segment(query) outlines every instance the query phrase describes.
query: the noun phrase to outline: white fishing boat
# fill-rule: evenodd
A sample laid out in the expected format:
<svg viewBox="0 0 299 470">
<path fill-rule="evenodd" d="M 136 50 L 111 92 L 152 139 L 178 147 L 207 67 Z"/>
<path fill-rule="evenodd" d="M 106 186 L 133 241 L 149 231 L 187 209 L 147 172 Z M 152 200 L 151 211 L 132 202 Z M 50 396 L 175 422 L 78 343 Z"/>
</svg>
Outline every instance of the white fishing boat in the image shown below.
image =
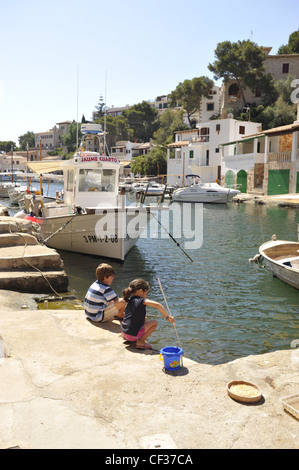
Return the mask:
<svg viewBox="0 0 299 470">
<path fill-rule="evenodd" d="M 117 159 L 103 154 L 103 134 L 101 126 L 92 124 L 92 133 L 98 137 L 100 145 L 100 152 L 87 152 L 81 147 L 72 160 L 64 160 L 53 162 L 28 162 L 27 164 L 30 169 L 40 175 L 46 172 L 61 170 L 64 176 L 64 200 L 58 199 L 53 203 L 39 205 L 38 210 L 32 211 L 35 221 L 40 224 L 42 236 L 45 244 L 56 249 L 81 253 L 123 261 L 126 255 L 135 244 L 146 227 L 151 210 L 156 211 L 162 208 L 158 205 L 143 207 L 135 205 L 125 207 L 124 196 L 118 194 L 119 173 L 120 165 Z M 90 135 L 88 123 L 80 129 L 83 133 L 83 142 Z"/>
<path fill-rule="evenodd" d="M 273 236 L 271 241 L 269 241 L 260 246 L 259 251 L 261 257 L 267 268 L 271 271 L 273 275 L 289 285 L 299 289 L 299 242 L 295 242 L 279 240 L 276 240 L 276 236 Z"/>
<path fill-rule="evenodd" d="M 241 193 L 239 190 L 232 189 L 220 186 L 218 183 L 205 183 L 201 181 L 199 175 L 185 175 L 188 181 L 195 179 L 195 181 L 188 186 L 178 189 L 173 192 L 172 197 L 173 201 L 182 202 L 214 203 L 221 204 L 225 204 L 230 201 L 234 197 Z"/>
</svg>

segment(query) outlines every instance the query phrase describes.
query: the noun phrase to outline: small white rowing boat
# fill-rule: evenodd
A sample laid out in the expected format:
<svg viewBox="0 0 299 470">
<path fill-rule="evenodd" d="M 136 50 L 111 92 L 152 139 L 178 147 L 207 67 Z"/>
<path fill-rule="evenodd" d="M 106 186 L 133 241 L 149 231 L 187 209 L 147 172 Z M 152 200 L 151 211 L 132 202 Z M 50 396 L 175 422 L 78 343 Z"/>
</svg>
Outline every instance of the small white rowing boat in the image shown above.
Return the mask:
<svg viewBox="0 0 299 470">
<path fill-rule="evenodd" d="M 295 242 L 271 239 L 273 240 L 267 242 L 260 246 L 259 252 L 262 257 L 264 262 L 271 272 L 275 276 L 284 282 L 298 289 L 299 289 L 299 242 Z"/>
</svg>

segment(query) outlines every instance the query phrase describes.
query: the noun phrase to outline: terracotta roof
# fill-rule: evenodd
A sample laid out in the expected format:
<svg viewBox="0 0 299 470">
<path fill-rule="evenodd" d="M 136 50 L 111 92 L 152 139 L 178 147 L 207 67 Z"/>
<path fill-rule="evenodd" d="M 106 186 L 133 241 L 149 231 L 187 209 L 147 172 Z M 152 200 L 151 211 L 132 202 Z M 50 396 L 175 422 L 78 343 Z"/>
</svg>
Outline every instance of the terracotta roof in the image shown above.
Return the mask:
<svg viewBox="0 0 299 470">
<path fill-rule="evenodd" d="M 254 134 L 248 135 L 242 139 L 246 139 L 249 137 L 259 137 L 269 135 L 281 135 L 294 132 L 298 130 L 299 130 L 299 121 L 297 121 L 291 124 L 270 129 L 262 131 L 259 132 Z"/>
<path fill-rule="evenodd" d="M 297 121 L 292 124 L 271 129 L 263 131 L 259 134 L 271 135 L 272 134 L 282 134 L 292 132 L 299 130 L 299 121 Z"/>
<path fill-rule="evenodd" d="M 137 147 L 137 149 L 143 149 L 150 148 L 150 143 L 148 142 L 146 143 L 144 143 Z"/>
<path fill-rule="evenodd" d="M 175 142 L 171 144 L 168 144 L 167 147 L 172 148 L 179 148 L 183 146 L 187 146 L 189 145 L 189 141 L 178 141 L 180 142 Z"/>
<path fill-rule="evenodd" d="M 198 134 L 199 130 L 198 128 L 195 129 L 188 129 L 174 132 L 176 133 L 174 134 L 188 133 L 197 132 Z"/>
</svg>

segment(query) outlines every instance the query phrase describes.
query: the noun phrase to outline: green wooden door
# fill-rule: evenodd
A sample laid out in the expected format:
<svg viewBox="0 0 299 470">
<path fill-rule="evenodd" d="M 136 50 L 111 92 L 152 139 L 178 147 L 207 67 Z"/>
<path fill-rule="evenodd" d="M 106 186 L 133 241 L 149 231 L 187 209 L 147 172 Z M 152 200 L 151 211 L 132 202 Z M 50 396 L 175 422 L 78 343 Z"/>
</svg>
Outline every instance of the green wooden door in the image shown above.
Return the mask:
<svg viewBox="0 0 299 470">
<path fill-rule="evenodd" d="M 268 175 L 268 195 L 273 195 L 288 194 L 289 192 L 289 178 L 290 170 L 269 170 Z"/>
<path fill-rule="evenodd" d="M 240 170 L 237 174 L 237 189 L 241 191 L 241 193 L 247 193 L 247 172 L 244 170 Z"/>
<path fill-rule="evenodd" d="M 299 172 L 297 172 L 297 178 L 296 189 L 296 193 L 299 193 Z"/>
<path fill-rule="evenodd" d="M 225 181 L 226 187 L 233 188 L 234 188 L 235 182 L 235 175 L 233 171 L 229 170 L 226 174 L 225 177 Z"/>
</svg>

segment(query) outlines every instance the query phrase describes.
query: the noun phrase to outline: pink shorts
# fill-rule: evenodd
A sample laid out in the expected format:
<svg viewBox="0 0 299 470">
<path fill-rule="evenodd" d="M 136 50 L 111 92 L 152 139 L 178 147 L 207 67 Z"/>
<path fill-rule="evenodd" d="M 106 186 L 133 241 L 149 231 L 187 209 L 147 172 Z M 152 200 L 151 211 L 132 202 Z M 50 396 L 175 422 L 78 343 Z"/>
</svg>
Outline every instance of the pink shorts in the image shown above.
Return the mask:
<svg viewBox="0 0 299 470">
<path fill-rule="evenodd" d="M 145 333 L 145 326 L 141 327 L 136 336 L 134 336 L 127 334 L 123 332 L 122 331 L 123 338 L 131 342 L 134 342 L 140 339 Z"/>
</svg>

